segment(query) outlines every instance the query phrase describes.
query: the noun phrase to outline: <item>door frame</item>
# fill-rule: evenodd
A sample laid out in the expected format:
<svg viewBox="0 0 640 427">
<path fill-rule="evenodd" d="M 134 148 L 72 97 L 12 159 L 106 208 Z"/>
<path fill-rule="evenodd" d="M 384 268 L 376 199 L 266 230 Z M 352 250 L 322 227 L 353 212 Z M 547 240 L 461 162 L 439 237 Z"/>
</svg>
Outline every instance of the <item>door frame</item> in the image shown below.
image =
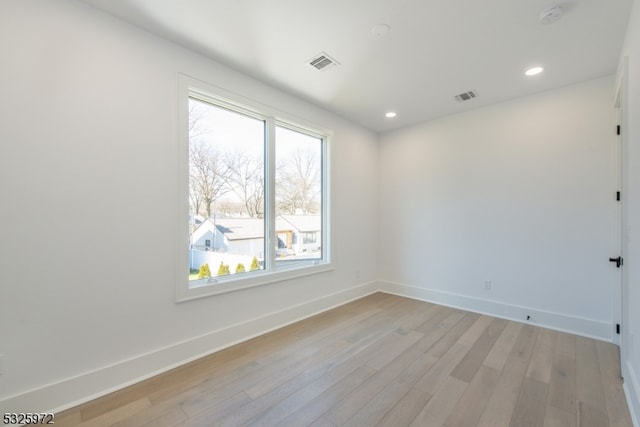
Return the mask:
<svg viewBox="0 0 640 427">
<path fill-rule="evenodd" d="M 624 258 L 628 244 L 626 235 L 627 225 L 627 216 L 625 210 L 625 189 L 628 188 L 626 172 L 629 168 L 626 164 L 628 146 L 627 129 L 627 96 L 626 92 L 628 73 L 628 57 L 624 56 L 620 63 L 616 78 L 613 104 L 615 111 L 616 125 L 620 127 L 620 132 L 615 138 L 614 161 L 614 181 L 617 191 L 621 191 L 621 200 L 615 202 L 614 213 L 614 222 L 612 255 Z M 628 340 L 628 332 L 624 326 L 629 324 L 627 320 L 629 307 L 628 302 L 628 278 L 623 264 L 621 268 L 615 268 L 612 284 L 614 288 L 613 297 L 613 312 L 614 322 L 620 325 L 621 330 L 619 335 L 614 333 L 612 341 L 620 347 L 621 378 L 625 376 L 626 344 Z"/>
</svg>

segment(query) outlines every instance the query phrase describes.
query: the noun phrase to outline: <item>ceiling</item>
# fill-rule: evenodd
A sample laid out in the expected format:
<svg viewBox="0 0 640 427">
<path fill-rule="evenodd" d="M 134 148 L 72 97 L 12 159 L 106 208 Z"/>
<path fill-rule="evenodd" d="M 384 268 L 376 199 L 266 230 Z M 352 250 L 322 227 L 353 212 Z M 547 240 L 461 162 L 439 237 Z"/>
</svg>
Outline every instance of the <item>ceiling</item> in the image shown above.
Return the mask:
<svg viewBox="0 0 640 427">
<path fill-rule="evenodd" d="M 83 0 L 88 3 L 144 29 L 185 46 L 265 82 L 337 113 L 376 132 L 383 132 L 450 114 L 615 73 L 632 0 L 508 0 L 137 0 Z M 322 51 L 340 63 L 335 67 L 320 72 L 306 63 Z M 541 11 L 560 5 L 564 13 L 556 22 L 544 25 L 540 20 Z M 535 65 L 544 65 L 544 73 L 534 77 L 525 77 L 524 70 Z M 471 90 L 477 93 L 476 99 L 459 103 L 454 96 Z M 389 28 L 387 35 L 375 35 L 371 29 L 378 24 L 386 24 Z M 385 119 L 385 112 L 397 111 L 397 118 Z"/>
</svg>

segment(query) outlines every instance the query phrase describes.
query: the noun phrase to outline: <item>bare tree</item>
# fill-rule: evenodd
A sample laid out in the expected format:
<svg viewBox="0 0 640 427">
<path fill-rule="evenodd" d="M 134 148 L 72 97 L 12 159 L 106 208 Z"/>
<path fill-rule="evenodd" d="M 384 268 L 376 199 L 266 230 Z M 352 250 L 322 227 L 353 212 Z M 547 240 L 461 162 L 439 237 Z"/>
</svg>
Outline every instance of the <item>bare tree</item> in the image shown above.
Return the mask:
<svg viewBox="0 0 640 427">
<path fill-rule="evenodd" d="M 190 197 L 196 213 L 202 213 L 208 218 L 212 216 L 213 203 L 230 190 L 228 185 L 231 172 L 230 166 L 223 161 L 217 151 L 211 146 L 197 140 L 191 142 L 189 147 L 190 179 Z"/>
<path fill-rule="evenodd" d="M 295 214 L 300 212 L 305 215 L 318 212 L 320 207 L 321 185 L 321 168 L 320 157 L 318 152 L 306 149 L 298 149 L 292 153 L 290 157 L 281 161 L 277 166 L 277 172 L 276 183 L 277 189 L 276 193 L 277 197 L 278 213 L 284 213 Z"/>
<path fill-rule="evenodd" d="M 253 218 L 262 218 L 264 215 L 264 166 L 262 157 L 252 156 L 242 152 L 238 152 L 230 154 L 227 163 L 232 169 L 230 172 L 230 182 L 232 190 L 242 201 L 248 215 Z"/>
<path fill-rule="evenodd" d="M 197 137 L 204 134 L 209 133 L 202 125 L 202 121 L 207 115 L 207 107 L 201 103 L 190 98 L 189 103 L 188 127 L 189 140 L 192 141 Z"/>
<path fill-rule="evenodd" d="M 189 194 L 190 203 L 195 214 L 199 214 L 203 205 L 203 197 L 200 190 L 201 184 L 200 179 L 193 179 L 197 173 L 193 164 L 193 150 L 192 146 L 198 137 L 207 133 L 207 131 L 202 125 L 202 121 L 207 115 L 206 107 L 197 101 L 190 99 L 189 102 L 188 127 L 189 147 L 189 165 L 190 169 Z"/>
<path fill-rule="evenodd" d="M 189 188 L 189 198 L 191 207 L 194 214 L 199 214 L 203 205 L 202 195 L 200 194 L 198 182 L 192 178 L 194 174 L 190 171 Z M 191 168 L 191 161 L 190 163 L 190 170 Z"/>
</svg>

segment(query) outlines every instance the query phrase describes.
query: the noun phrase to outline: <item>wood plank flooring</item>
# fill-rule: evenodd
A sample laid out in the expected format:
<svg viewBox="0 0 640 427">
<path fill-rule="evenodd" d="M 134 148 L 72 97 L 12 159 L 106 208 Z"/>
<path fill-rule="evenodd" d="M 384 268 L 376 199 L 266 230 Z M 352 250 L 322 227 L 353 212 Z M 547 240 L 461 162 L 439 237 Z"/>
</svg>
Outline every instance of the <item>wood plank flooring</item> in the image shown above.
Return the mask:
<svg viewBox="0 0 640 427">
<path fill-rule="evenodd" d="M 603 342 L 382 293 L 376 293 L 367 297 L 224 350 L 207 357 L 57 415 L 55 421 L 56 426 L 402 426 L 565 427 L 569 426 L 632 427 L 619 375 L 619 360 L 616 346 Z"/>
</svg>

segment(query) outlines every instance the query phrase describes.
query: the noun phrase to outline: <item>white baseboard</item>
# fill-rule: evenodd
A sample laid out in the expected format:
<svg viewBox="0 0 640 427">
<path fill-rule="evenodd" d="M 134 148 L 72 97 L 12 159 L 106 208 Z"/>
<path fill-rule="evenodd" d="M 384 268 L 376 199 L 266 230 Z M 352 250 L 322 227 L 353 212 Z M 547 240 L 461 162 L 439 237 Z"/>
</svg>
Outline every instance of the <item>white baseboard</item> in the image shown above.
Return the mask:
<svg viewBox="0 0 640 427">
<path fill-rule="evenodd" d="M 640 377 L 637 376 L 632 365 L 627 360 L 624 378 L 624 389 L 629 410 L 634 427 L 640 427 Z"/>
<path fill-rule="evenodd" d="M 612 342 L 612 325 L 604 322 L 536 309 L 528 307 L 514 305 L 435 290 L 386 281 L 380 281 L 380 291 L 388 293 L 469 311 L 526 323 L 609 342 Z M 527 321 L 527 316 L 531 317 Z"/>
<path fill-rule="evenodd" d="M 181 342 L 70 378 L 9 397 L 0 401 L 0 412 L 59 412 L 149 378 L 228 347 L 336 307 L 378 291 L 378 282 L 369 282 L 279 311 L 256 318 L 188 340 Z"/>
</svg>

